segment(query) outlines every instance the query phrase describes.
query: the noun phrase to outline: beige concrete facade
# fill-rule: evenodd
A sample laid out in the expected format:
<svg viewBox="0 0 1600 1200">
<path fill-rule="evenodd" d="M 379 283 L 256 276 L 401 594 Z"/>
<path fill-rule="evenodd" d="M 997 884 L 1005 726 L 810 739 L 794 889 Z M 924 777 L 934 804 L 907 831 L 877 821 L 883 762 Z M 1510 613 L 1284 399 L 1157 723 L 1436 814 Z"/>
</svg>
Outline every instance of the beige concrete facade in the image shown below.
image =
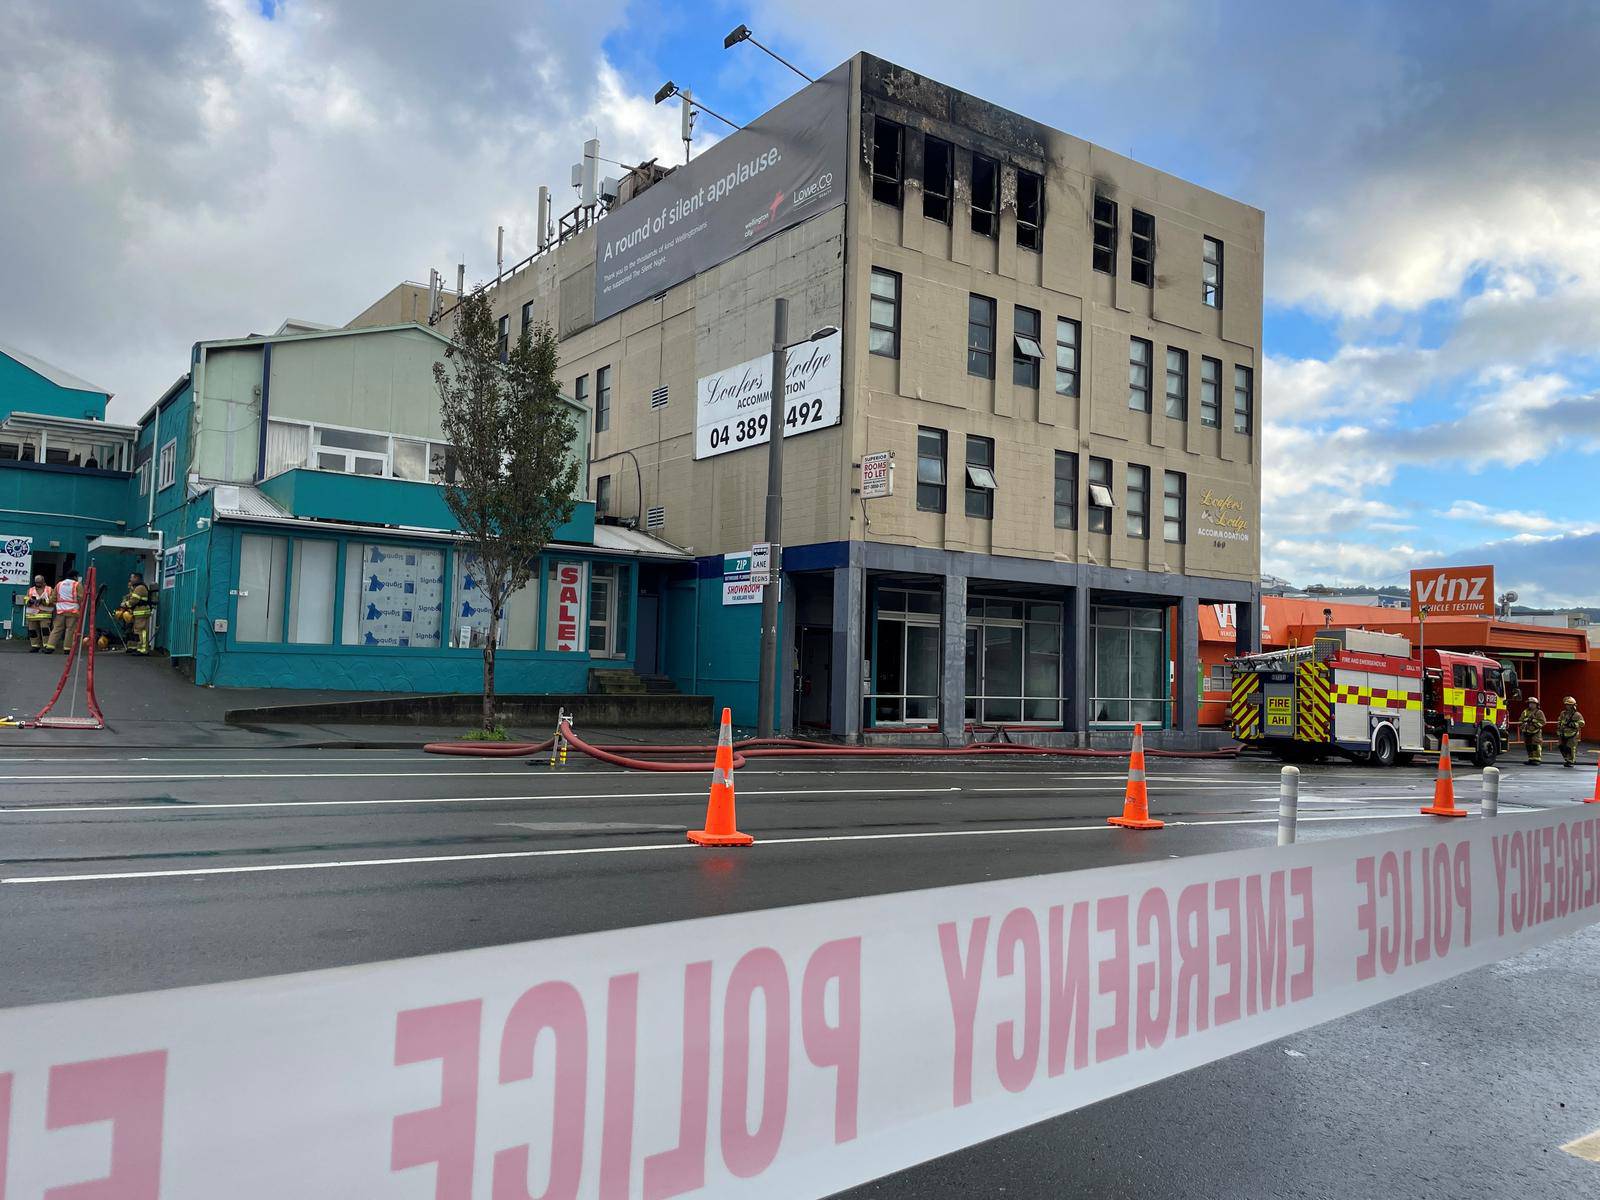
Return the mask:
<svg viewBox="0 0 1600 1200">
<path fill-rule="evenodd" d="M 850 62 L 847 201 L 606 320 L 594 322 L 595 225 L 575 233 L 487 287 L 493 311 L 515 339 L 525 318 L 556 327 L 565 389 L 593 411 L 609 409 L 593 432 L 589 495 L 608 478 L 611 515 L 645 524 L 650 509 L 665 510 L 659 534 L 704 558 L 747 548 L 762 536 L 767 454 L 762 446 L 695 460 L 696 380 L 771 351 L 773 298 L 787 298 L 791 341 L 829 324 L 843 329 L 842 423 L 785 442 L 785 569 L 802 573 L 783 637 L 814 623 L 831 637 L 831 727 L 855 736 L 871 712 L 875 585 L 921 578 L 942 594 L 939 731 L 947 742 L 962 736 L 962 663 L 969 595 L 1024 592 L 1063 604 L 1062 729 L 1085 735 L 1096 722 L 1092 661 L 1096 605 L 1148 603 L 1173 611 L 1171 726 L 1194 730 L 1198 688 L 1185 664 L 1198 662 L 1198 603 L 1218 600 L 1251 609 L 1259 594 L 1263 212 L 862 53 Z M 870 288 L 874 267 L 899 274 L 898 355 L 869 353 Z M 963 503 L 967 436 L 994 440 L 993 519 L 967 517 Z M 942 430 L 947 438 L 945 511 L 918 508 L 918 428 Z M 879 117 L 902 131 L 900 204 L 873 199 L 874 124 Z M 922 168 L 929 138 L 954 148 L 949 220 L 926 216 Z M 974 295 L 994 302 L 993 377 L 968 373 L 968 306 Z M 1019 307 L 1040 314 L 1039 387 L 1013 383 L 1014 332 Z M 974 155 L 998 164 L 995 237 L 975 232 L 972 215 Z M 1057 394 L 1054 362 L 1057 318 L 1080 323 L 1077 395 Z M 856 494 L 861 456 L 879 450 L 896 454 L 895 494 L 863 503 Z M 1019 172 L 1043 179 L 1038 250 L 1018 243 Z M 1095 195 L 1116 205 L 1115 271 L 1094 269 Z M 1075 521 L 1058 528 L 1054 505 L 1057 453 L 1077 455 Z M 1128 535 L 1128 466 L 1149 468 L 1148 536 Z M 1109 461 L 1110 531 L 1090 532 L 1090 459 Z M 1149 412 L 1130 408 L 1130 338 L 1149 341 Z M 1150 286 L 1134 281 L 1131 237 L 1135 211 L 1154 222 Z M 1186 354 L 1186 419 L 1165 415 L 1167 350 Z M 1164 473 L 1184 477 L 1183 537 L 1163 537 Z M 1221 305 L 1202 302 L 1203 238 L 1223 246 Z M 1250 371 L 1250 429 L 1234 429 L 1235 367 Z M 1218 363 L 1216 423 L 1202 421 L 1202 361 Z M 358 321 L 405 302 L 393 292 Z M 665 385 L 668 404 L 652 411 L 650 395 Z M 615 210 L 624 225 L 636 199 Z M 814 548 L 797 569 L 792 551 Z"/>
<path fill-rule="evenodd" d="M 759 447 L 694 461 L 695 380 L 771 349 L 771 300 L 788 297 L 792 339 L 831 323 L 844 328 L 843 425 L 788 439 L 785 532 L 788 544 L 861 540 L 1252 581 L 1258 572 L 1262 212 L 862 54 L 852 64 L 852 134 L 859 147 L 846 207 L 817 217 L 606 321 L 592 325 L 594 227 L 579 233 L 491 288 L 493 309 L 517 336 L 524 304 L 558 328 L 564 383 L 594 408 L 599 370 L 609 371 L 610 427 L 595 431 L 591 482 L 610 475 L 617 515 L 634 518 L 631 450 L 642 471 L 643 506 L 666 509 L 664 536 L 703 555 L 746 548 L 759 537 L 767 455 Z M 959 482 L 967 433 L 995 439 L 997 488 L 993 521 L 967 519 L 954 485 L 944 514 L 917 511 L 915 484 L 917 427 L 947 431 L 950 478 Z M 895 271 L 903 279 L 898 360 L 867 353 L 866 316 L 872 267 Z M 899 209 L 871 199 L 872 117 L 890 118 L 905 128 L 905 193 Z M 955 202 L 949 224 L 923 217 L 922 140 L 930 135 L 955 146 Z M 975 293 L 996 302 L 995 379 L 977 379 L 966 372 L 967 298 Z M 998 238 L 977 235 L 968 219 L 974 151 L 1001 163 Z M 1042 315 L 1040 388 L 1017 387 L 1011 379 L 1011 333 L 1018 304 Z M 897 454 L 896 495 L 870 503 L 866 520 L 851 496 L 860 455 L 882 449 Z M 1019 167 L 1045 178 L 1042 249 L 1017 246 L 1016 180 Z M 1079 396 L 1057 396 L 1052 377 L 1055 318 L 1081 321 Z M 1118 205 L 1119 241 L 1115 276 L 1092 269 L 1092 206 L 1096 189 Z M 1122 515 L 1127 464 L 1152 468 L 1151 537 L 1129 538 Z M 1110 459 L 1116 510 L 1109 534 L 1086 531 L 1089 457 Z M 1079 453 L 1078 529 L 1056 529 L 1053 521 L 1054 453 Z M 1131 282 L 1128 234 L 1134 208 L 1156 218 L 1154 287 Z M 1188 528 L 1182 545 L 1160 537 L 1162 471 L 1186 475 Z M 1237 502 L 1245 540 L 1200 537 L 1201 498 L 1207 493 Z M 1129 337 L 1151 342 L 1151 413 L 1129 411 Z M 1188 420 L 1163 415 L 1166 348 L 1187 352 Z M 1217 238 L 1225 247 L 1223 305 L 1201 303 L 1202 236 Z M 1253 433 L 1233 429 L 1233 367 L 1254 372 Z M 1201 359 L 1220 362 L 1220 427 L 1200 423 Z M 666 409 L 651 411 L 648 396 L 663 383 L 671 395 Z M 401 302 L 393 292 L 368 314 Z"/>
</svg>

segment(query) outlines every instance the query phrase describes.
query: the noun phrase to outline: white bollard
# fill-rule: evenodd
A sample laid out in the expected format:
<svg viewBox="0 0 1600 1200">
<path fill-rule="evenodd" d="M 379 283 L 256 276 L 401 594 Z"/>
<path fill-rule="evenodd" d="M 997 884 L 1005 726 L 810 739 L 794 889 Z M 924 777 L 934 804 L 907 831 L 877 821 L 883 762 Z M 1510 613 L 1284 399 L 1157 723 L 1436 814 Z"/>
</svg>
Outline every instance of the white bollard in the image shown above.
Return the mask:
<svg viewBox="0 0 1600 1200">
<path fill-rule="evenodd" d="M 1281 771 L 1279 812 L 1278 817 L 1278 846 L 1292 845 L 1295 841 L 1300 770 L 1294 766 L 1284 766 Z"/>
<path fill-rule="evenodd" d="M 1484 768 L 1482 775 L 1482 817 L 1496 817 L 1498 812 L 1498 801 L 1500 781 L 1500 769 L 1492 766 Z"/>
</svg>

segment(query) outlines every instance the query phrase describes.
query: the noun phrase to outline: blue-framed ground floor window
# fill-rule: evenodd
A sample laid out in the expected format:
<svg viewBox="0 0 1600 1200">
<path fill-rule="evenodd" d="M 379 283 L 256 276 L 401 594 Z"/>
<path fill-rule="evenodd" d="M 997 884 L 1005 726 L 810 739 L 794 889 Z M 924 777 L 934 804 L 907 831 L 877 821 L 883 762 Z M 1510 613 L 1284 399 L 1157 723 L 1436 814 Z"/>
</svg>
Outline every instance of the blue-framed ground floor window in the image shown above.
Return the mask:
<svg viewBox="0 0 1600 1200">
<path fill-rule="evenodd" d="M 239 535 L 231 643 L 240 647 L 286 645 L 482 650 L 491 622 L 477 557 L 452 546 L 291 535 L 254 531 Z M 598 561 L 553 551 L 542 556 L 528 583 L 508 597 L 498 615 L 498 642 L 507 651 L 560 650 L 604 658 L 628 658 L 634 582 L 634 564 Z"/>
<path fill-rule="evenodd" d="M 1166 609 L 1162 607 L 1093 605 L 1091 609 L 1091 678 L 1094 690 L 1090 700 L 1090 723 L 1094 725 L 1126 725 L 1141 721 L 1148 729 L 1167 726 L 1170 703 L 1170 680 Z"/>
</svg>

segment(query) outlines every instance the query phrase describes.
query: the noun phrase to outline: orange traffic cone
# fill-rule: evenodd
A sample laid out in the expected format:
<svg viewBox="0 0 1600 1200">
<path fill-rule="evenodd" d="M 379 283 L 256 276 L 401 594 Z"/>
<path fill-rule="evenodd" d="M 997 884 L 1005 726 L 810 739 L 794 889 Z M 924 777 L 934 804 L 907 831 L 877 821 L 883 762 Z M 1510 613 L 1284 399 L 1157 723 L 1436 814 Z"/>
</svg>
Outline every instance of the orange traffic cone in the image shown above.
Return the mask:
<svg viewBox="0 0 1600 1200">
<path fill-rule="evenodd" d="M 1584 803 L 1595 804 L 1600 805 L 1600 770 L 1597 770 L 1595 790 L 1593 797 Z"/>
<path fill-rule="evenodd" d="M 1109 824 L 1136 829 L 1158 829 L 1163 827 L 1164 822 L 1149 818 L 1142 722 L 1135 725 L 1130 758 L 1128 780 L 1125 791 L 1124 809 L 1122 815 L 1107 819 Z"/>
<path fill-rule="evenodd" d="M 1446 817 L 1462 817 L 1467 815 L 1466 811 L 1456 806 L 1454 794 L 1452 768 L 1449 747 L 1449 738 L 1447 734 L 1441 736 L 1441 750 L 1433 804 L 1419 810 L 1422 814 Z"/>
<path fill-rule="evenodd" d="M 735 815 L 735 793 L 733 781 L 733 759 L 730 709 L 724 707 L 704 829 L 688 831 L 689 841 L 705 846 L 736 846 L 754 844 L 753 836 L 737 831 Z"/>
</svg>

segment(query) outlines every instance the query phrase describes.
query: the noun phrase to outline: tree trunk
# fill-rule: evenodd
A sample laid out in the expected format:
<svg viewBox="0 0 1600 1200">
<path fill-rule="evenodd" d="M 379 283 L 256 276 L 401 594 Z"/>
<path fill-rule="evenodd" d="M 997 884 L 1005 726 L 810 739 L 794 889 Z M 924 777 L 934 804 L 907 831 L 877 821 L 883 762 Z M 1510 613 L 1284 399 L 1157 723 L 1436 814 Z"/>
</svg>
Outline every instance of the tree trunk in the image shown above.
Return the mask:
<svg viewBox="0 0 1600 1200">
<path fill-rule="evenodd" d="M 495 658 L 497 638 L 497 623 L 491 615 L 490 628 L 485 642 L 483 654 L 484 662 L 482 709 L 482 727 L 485 732 L 492 731 L 496 727 L 494 702 L 495 696 Z"/>
</svg>

